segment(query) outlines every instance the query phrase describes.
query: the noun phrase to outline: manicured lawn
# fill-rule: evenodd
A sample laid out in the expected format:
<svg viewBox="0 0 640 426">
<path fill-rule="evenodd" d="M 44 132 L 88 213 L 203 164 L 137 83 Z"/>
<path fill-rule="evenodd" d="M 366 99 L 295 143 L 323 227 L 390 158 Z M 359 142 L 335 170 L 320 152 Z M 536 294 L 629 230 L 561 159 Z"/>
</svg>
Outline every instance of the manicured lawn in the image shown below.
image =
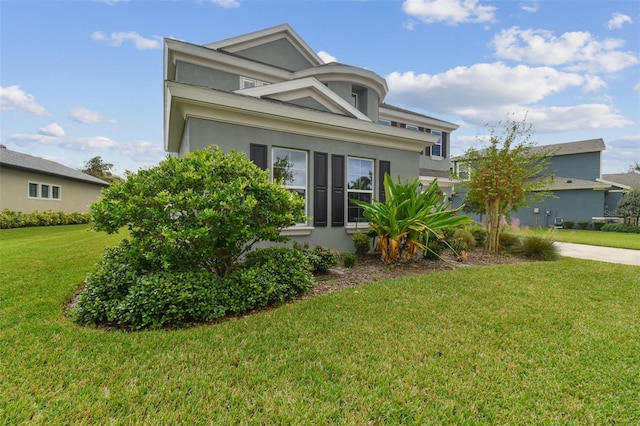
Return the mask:
<svg viewBox="0 0 640 426">
<path fill-rule="evenodd" d="M 640 234 L 605 232 L 586 230 L 552 229 L 542 228 L 520 228 L 514 232 L 525 235 L 534 235 L 548 237 L 556 241 L 610 247 L 640 250 Z"/>
<path fill-rule="evenodd" d="M 86 231 L 86 225 L 53 228 L 2 230 L 0 234 L 0 424 L 310 424 L 638 424 L 640 420 L 640 276 L 638 267 L 568 259 L 552 262 L 465 269 L 370 284 L 290 304 L 242 318 L 189 329 L 132 333 L 79 327 L 63 315 L 63 305 L 108 244 L 115 244 L 118 238 Z"/>
</svg>

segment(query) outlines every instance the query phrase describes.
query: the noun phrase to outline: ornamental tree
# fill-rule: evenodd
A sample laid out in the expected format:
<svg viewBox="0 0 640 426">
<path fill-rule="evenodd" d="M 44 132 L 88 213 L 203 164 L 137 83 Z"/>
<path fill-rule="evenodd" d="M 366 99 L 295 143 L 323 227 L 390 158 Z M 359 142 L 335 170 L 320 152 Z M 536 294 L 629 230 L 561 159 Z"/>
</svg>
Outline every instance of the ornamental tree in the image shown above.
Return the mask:
<svg viewBox="0 0 640 426">
<path fill-rule="evenodd" d="M 276 182 L 270 181 L 269 172 L 261 170 L 241 153 L 236 152 L 224 153 L 217 147 L 192 152 L 179 158 L 169 156 L 157 166 L 134 173 L 128 172 L 124 181 L 117 182 L 104 191 L 101 200 L 91 206 L 95 229 L 112 234 L 127 226 L 131 236 L 130 253 L 137 259 L 143 259 L 148 270 L 186 271 L 208 269 L 220 276 L 229 274 L 240 257 L 260 241 L 282 242 L 288 239 L 280 234 L 282 229 L 305 220 L 304 202 L 298 194 L 289 191 Z"/>
<path fill-rule="evenodd" d="M 551 175 L 545 173 L 550 161 L 549 153 L 531 150 L 534 146 L 531 140 L 531 124 L 526 124 L 526 118 L 521 121 L 509 119 L 505 122 L 499 122 L 497 126 L 489 128 L 490 138 L 481 150 L 470 148 L 463 156 L 470 169 L 470 180 L 467 184 L 469 189 L 468 196 L 470 200 L 482 200 L 485 205 L 487 237 L 486 249 L 490 252 L 497 252 L 500 248 L 499 239 L 503 218 L 511 211 L 515 211 L 533 201 L 538 201 L 552 194 L 544 190 L 553 180 Z"/>
<path fill-rule="evenodd" d="M 635 188 L 624 195 L 620 201 L 616 209 L 616 215 L 624 218 L 625 222 L 629 219 L 633 219 L 637 225 L 640 221 L 640 188 Z"/>
</svg>

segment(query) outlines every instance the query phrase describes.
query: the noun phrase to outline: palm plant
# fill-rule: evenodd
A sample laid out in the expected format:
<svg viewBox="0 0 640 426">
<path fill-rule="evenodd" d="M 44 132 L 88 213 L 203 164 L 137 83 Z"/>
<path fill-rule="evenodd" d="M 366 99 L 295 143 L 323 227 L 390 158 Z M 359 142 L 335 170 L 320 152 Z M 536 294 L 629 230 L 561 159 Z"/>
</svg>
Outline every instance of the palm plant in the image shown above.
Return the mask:
<svg viewBox="0 0 640 426">
<path fill-rule="evenodd" d="M 415 256 L 418 248 L 425 250 L 426 235 L 439 235 L 441 229 L 461 225 L 472 221 L 468 216 L 456 216 L 460 208 L 454 210 L 448 209 L 435 180 L 421 191 L 419 182 L 417 178 L 410 182 L 401 182 L 399 176 L 397 183 L 386 173 L 384 180 L 385 192 L 387 196 L 386 202 L 375 200 L 371 203 L 352 200 L 358 206 L 363 208 L 363 216 L 369 220 L 369 225 L 378 237 L 378 246 L 382 254 L 382 260 L 388 265 Z"/>
</svg>

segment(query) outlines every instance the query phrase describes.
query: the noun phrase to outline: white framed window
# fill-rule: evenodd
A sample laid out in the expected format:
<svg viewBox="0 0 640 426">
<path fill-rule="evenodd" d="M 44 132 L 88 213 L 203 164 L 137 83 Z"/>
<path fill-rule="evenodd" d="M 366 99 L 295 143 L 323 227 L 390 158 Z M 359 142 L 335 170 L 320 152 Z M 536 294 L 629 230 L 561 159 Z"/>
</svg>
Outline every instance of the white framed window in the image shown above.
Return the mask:
<svg viewBox="0 0 640 426">
<path fill-rule="evenodd" d="M 391 126 L 391 121 L 389 120 L 384 119 L 380 119 L 379 118 L 378 123 L 386 126 Z"/>
<path fill-rule="evenodd" d="M 240 88 L 243 89 L 268 85 L 269 83 L 255 79 L 250 78 L 241 76 L 240 79 Z"/>
<path fill-rule="evenodd" d="M 54 185 L 46 183 L 34 182 L 28 182 L 28 199 L 38 199 L 57 200 L 61 200 L 61 187 L 58 185 Z"/>
<path fill-rule="evenodd" d="M 281 182 L 284 187 L 291 191 L 299 194 L 305 201 L 304 214 L 307 215 L 307 210 L 308 200 L 307 193 L 308 171 L 308 153 L 304 151 L 285 148 L 278 148 L 274 147 L 272 150 L 272 172 L 273 180 Z"/>
<path fill-rule="evenodd" d="M 438 141 L 431 146 L 431 156 L 434 157 L 442 157 L 442 132 L 437 130 L 431 130 L 431 134 L 439 136 Z"/>
<path fill-rule="evenodd" d="M 459 179 L 464 181 L 468 181 L 470 180 L 471 170 L 469 163 L 465 162 L 455 162 L 454 165 L 454 173 L 458 178 Z"/>
<path fill-rule="evenodd" d="M 368 221 L 363 215 L 363 209 L 351 202 L 355 200 L 371 203 L 372 202 L 374 186 L 374 161 L 371 159 L 352 157 L 347 157 L 347 223 L 362 223 Z"/>
<path fill-rule="evenodd" d="M 417 131 L 419 130 L 418 126 L 412 125 L 407 124 L 406 127 L 407 129 Z"/>
</svg>

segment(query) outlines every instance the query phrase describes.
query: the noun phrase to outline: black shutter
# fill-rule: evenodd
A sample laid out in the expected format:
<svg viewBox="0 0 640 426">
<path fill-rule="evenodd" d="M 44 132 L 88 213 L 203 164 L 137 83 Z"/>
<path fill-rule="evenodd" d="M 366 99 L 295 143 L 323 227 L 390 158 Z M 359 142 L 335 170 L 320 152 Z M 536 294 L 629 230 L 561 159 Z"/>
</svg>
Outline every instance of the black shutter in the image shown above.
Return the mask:
<svg viewBox="0 0 640 426">
<path fill-rule="evenodd" d="M 268 169 L 268 165 L 267 154 L 268 149 L 267 145 L 253 144 L 252 142 L 250 145 L 250 160 L 254 162 L 257 166 L 263 170 Z"/>
<path fill-rule="evenodd" d="M 314 206 L 313 222 L 316 227 L 327 227 L 327 213 L 328 191 L 328 154 L 326 153 L 314 152 L 314 196 L 313 200 Z"/>
<path fill-rule="evenodd" d="M 445 132 L 442 132 L 441 152 L 441 154 L 443 158 L 447 158 L 447 150 L 449 142 L 449 133 Z"/>
<path fill-rule="evenodd" d="M 378 178 L 379 188 L 379 201 L 386 202 L 386 196 L 384 184 L 384 180 L 385 174 L 390 174 L 391 169 L 390 168 L 390 161 L 379 160 L 379 174 Z"/>
<path fill-rule="evenodd" d="M 331 198 L 332 206 L 332 218 L 331 225 L 335 227 L 340 226 L 344 226 L 344 214 L 345 192 L 345 159 L 343 155 L 332 155 L 331 158 L 332 186 L 332 200 Z"/>
</svg>

